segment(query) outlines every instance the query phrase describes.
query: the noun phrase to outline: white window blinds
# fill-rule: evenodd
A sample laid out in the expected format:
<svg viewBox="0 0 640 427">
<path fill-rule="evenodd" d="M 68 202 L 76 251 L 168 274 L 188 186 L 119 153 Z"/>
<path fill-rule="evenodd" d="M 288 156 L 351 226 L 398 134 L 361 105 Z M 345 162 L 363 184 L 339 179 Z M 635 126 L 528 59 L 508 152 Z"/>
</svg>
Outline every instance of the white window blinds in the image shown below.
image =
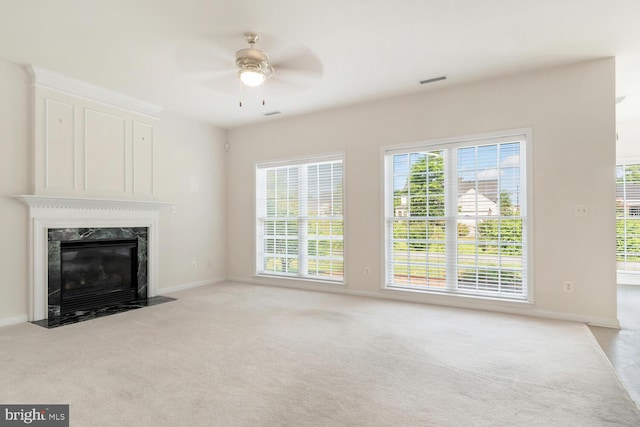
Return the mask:
<svg viewBox="0 0 640 427">
<path fill-rule="evenodd" d="M 391 288 L 434 291 L 503 297 L 510 299 L 527 299 L 527 236 L 525 156 L 526 134 L 429 145 L 386 151 L 386 183 L 385 193 L 386 227 L 386 286 Z"/>
<path fill-rule="evenodd" d="M 256 215 L 257 219 L 256 232 L 256 274 L 297 277 L 337 282 L 344 282 L 343 236 L 343 162 L 341 157 L 331 157 L 297 162 L 258 164 L 256 172 Z"/>
<path fill-rule="evenodd" d="M 640 164 L 629 164 L 616 166 L 616 249 L 617 267 L 618 271 L 636 273 L 640 273 Z"/>
</svg>

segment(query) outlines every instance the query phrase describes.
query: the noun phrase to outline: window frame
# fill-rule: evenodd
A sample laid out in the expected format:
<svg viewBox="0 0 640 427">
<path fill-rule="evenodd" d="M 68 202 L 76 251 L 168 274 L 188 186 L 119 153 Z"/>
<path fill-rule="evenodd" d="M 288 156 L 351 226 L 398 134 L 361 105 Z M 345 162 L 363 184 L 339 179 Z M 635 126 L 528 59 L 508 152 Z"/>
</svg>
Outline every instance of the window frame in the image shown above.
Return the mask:
<svg viewBox="0 0 640 427">
<path fill-rule="evenodd" d="M 253 205 L 254 225 L 253 230 L 254 254 L 253 265 L 255 277 L 313 282 L 322 284 L 343 286 L 347 284 L 346 245 L 346 155 L 344 151 L 308 156 L 304 156 L 254 162 L 253 193 Z M 258 241 L 260 235 L 259 231 L 258 200 L 259 193 L 258 182 L 258 170 L 263 169 L 309 165 L 319 163 L 334 162 L 341 161 L 342 171 L 342 213 L 341 217 L 342 225 L 342 279 L 324 278 L 317 276 L 304 275 L 300 270 L 296 273 L 284 273 L 265 271 L 261 271 L 258 264 L 263 252 L 260 245 L 264 245 L 264 240 Z M 303 243 L 306 239 L 300 237 L 302 233 L 298 232 L 299 248 L 298 254 L 299 260 Z M 297 216 L 300 217 L 300 211 Z"/>
<path fill-rule="evenodd" d="M 416 141 L 408 143 L 388 145 L 381 147 L 381 196 L 383 213 L 381 223 L 381 283 L 381 290 L 393 292 L 413 292 L 457 298 L 466 297 L 494 300 L 509 303 L 534 303 L 534 267 L 533 256 L 534 252 L 533 185 L 533 132 L 531 128 L 515 129 L 454 137 Z M 394 192 L 393 155 L 424 151 L 445 150 L 448 155 L 459 148 L 486 145 L 497 143 L 512 142 L 516 138 L 521 141 L 520 148 L 521 152 L 520 179 L 526 192 L 521 202 L 521 215 L 523 222 L 523 229 L 527 231 L 523 237 L 523 248 L 526 252 L 523 258 L 523 286 L 527 287 L 523 295 L 513 298 L 493 292 L 475 292 L 456 290 L 456 283 L 450 283 L 449 278 L 456 267 L 457 244 L 452 232 L 447 233 L 445 241 L 447 245 L 454 244 L 454 249 L 445 250 L 446 257 L 447 281 L 445 289 L 436 289 L 423 286 L 399 286 L 390 284 L 388 278 L 392 251 L 389 247 L 389 223 L 394 219 L 393 204 Z M 449 225 L 459 217 L 455 214 L 451 215 L 451 209 L 458 204 L 456 191 L 451 191 L 451 181 L 456 181 L 446 176 L 457 176 L 455 158 L 445 163 L 445 216 Z"/>
<path fill-rule="evenodd" d="M 618 257 L 621 253 L 618 251 L 616 243 L 616 264 L 617 283 L 636 285 L 640 285 L 640 270 L 620 269 Z M 625 251 L 623 252 L 625 256 L 625 267 L 628 263 L 627 259 L 629 251 L 626 250 L 626 242 L 628 238 L 627 227 L 627 222 L 635 220 L 636 216 L 631 214 L 631 209 L 620 217 L 616 207 L 616 242 L 621 238 L 617 231 L 617 227 L 618 221 L 624 221 L 624 232 L 622 235 L 625 242 Z M 617 169 L 621 167 L 624 169 L 640 165 L 640 157 L 627 157 L 627 158 L 616 159 L 616 174 L 617 176 Z M 626 187 L 627 183 L 626 178 L 623 182 L 623 190 L 624 192 L 623 203 L 627 203 L 627 189 Z M 616 193 L 618 184 L 616 176 Z"/>
</svg>

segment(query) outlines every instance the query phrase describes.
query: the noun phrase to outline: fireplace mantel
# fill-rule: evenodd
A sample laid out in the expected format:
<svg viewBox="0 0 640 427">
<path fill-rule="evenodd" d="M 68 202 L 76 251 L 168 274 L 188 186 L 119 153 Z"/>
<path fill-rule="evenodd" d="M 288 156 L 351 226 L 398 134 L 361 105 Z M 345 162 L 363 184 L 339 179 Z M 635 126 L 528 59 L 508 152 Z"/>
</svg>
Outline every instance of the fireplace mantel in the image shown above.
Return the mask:
<svg viewBox="0 0 640 427">
<path fill-rule="evenodd" d="M 173 206 L 168 203 L 156 201 L 148 201 L 128 200 L 120 199 L 116 200 L 110 199 L 84 198 L 52 196 L 26 195 L 19 195 L 14 197 L 31 208 L 54 208 L 77 209 L 93 209 L 116 210 L 153 211 L 158 211 L 164 208 Z"/>
<path fill-rule="evenodd" d="M 29 207 L 30 230 L 29 249 L 29 321 L 35 321 L 46 319 L 48 315 L 48 287 L 47 266 L 48 250 L 47 231 L 52 228 L 76 228 L 93 227 L 97 228 L 122 227 L 148 227 L 148 297 L 157 296 L 158 282 L 158 234 L 159 211 L 164 208 L 170 208 L 171 204 L 157 201 L 119 200 L 57 196 L 22 195 L 14 197 Z"/>
</svg>

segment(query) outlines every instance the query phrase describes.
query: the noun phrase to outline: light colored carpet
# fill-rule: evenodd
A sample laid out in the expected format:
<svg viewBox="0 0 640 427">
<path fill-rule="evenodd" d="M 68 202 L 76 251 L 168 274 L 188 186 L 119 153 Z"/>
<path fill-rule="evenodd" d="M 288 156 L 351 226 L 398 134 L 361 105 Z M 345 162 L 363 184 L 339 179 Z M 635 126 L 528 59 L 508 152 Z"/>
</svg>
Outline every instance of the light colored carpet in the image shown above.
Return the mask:
<svg viewBox="0 0 640 427">
<path fill-rule="evenodd" d="M 573 323 L 314 292 L 230 283 L 199 288 L 173 294 L 177 301 L 49 330 L 28 323 L 0 328 L 0 403 L 70 403 L 71 426 L 524 426 L 640 426 L 640 412 L 628 395 L 586 325 Z"/>
</svg>

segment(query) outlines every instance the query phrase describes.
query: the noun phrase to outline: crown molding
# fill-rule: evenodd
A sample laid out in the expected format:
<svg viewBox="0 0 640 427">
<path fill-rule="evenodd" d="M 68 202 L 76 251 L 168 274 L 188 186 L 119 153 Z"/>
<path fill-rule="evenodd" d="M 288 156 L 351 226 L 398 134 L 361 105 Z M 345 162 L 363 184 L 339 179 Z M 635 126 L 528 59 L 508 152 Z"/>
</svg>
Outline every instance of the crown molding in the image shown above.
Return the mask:
<svg viewBox="0 0 640 427">
<path fill-rule="evenodd" d="M 124 95 L 109 90 L 80 80 L 65 76 L 38 66 L 28 65 L 27 70 L 31 76 L 35 86 L 47 88 L 107 104 L 155 118 L 161 113 L 162 107 Z"/>
</svg>

